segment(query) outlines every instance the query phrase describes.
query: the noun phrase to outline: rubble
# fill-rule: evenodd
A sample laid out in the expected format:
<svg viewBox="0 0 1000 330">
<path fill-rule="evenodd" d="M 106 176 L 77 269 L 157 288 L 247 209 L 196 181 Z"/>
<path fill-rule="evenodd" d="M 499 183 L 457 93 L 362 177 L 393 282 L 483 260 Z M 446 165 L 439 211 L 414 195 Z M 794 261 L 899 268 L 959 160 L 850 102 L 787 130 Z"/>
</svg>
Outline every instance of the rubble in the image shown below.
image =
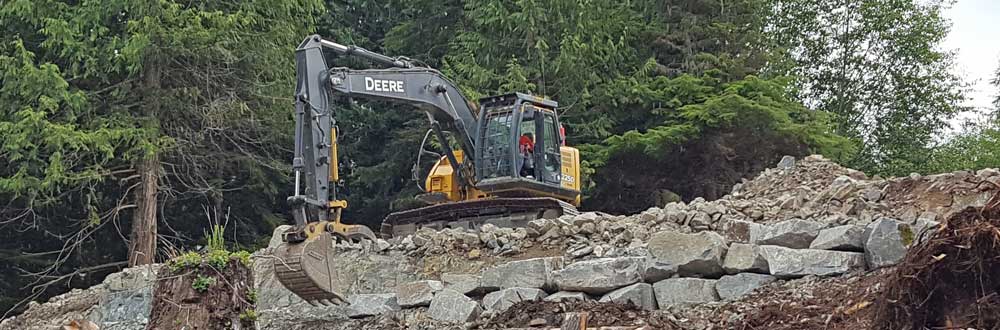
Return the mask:
<svg viewBox="0 0 1000 330">
<path fill-rule="evenodd" d="M 661 231 L 653 235 L 648 244 L 650 254 L 661 261 L 677 265 L 680 276 L 694 276 L 717 277 L 723 274 L 722 264 L 727 248 L 724 237 L 714 232 L 703 232 L 696 234 L 688 234 L 666 231 Z"/>
<path fill-rule="evenodd" d="M 766 226 L 765 226 L 758 239 L 754 243 L 760 245 L 773 245 L 799 249 L 804 248 L 809 248 L 810 244 L 825 226 L 825 224 L 812 221 L 807 221 L 800 219 L 790 219 Z"/>
<path fill-rule="evenodd" d="M 671 277 L 677 274 L 678 269 L 677 265 L 672 264 L 668 262 L 651 257 L 645 259 L 642 272 L 643 281 L 647 283 L 654 283 Z"/>
<path fill-rule="evenodd" d="M 986 205 L 1000 180 L 998 170 L 883 179 L 871 178 L 815 155 L 799 160 L 784 158 L 780 167 L 767 170 L 735 186 L 732 193 L 714 201 L 675 202 L 627 216 L 590 212 L 553 219 L 532 220 L 526 228 L 498 228 L 490 224 L 478 229 L 421 229 L 412 235 L 360 244 L 339 244 L 336 263 L 341 273 L 335 285 L 359 302 L 358 306 L 309 306 L 281 286 L 274 278 L 269 250 L 281 242 L 282 225 L 275 233 L 270 246 L 254 254 L 260 329 L 307 329 L 309 324 L 329 324 L 329 329 L 353 329 L 410 328 L 419 329 L 482 328 L 503 323 L 496 318 L 520 311 L 502 311 L 517 303 L 543 314 L 515 318 L 519 326 L 558 327 L 564 313 L 607 305 L 594 301 L 634 303 L 638 309 L 607 307 L 617 313 L 631 313 L 644 322 L 694 329 L 764 328 L 797 329 L 769 321 L 773 306 L 783 306 L 804 316 L 791 322 L 804 328 L 845 317 L 832 306 L 859 304 L 857 300 L 844 300 L 826 290 L 859 291 L 849 299 L 870 299 L 879 289 L 872 277 L 889 272 L 916 246 L 930 243 L 942 221 L 968 206 Z M 0 322 L 0 330 L 57 328 L 72 319 L 89 320 L 105 329 L 142 329 L 148 311 L 152 278 L 127 270 L 88 290 L 78 290 L 31 307 L 18 317 Z M 798 304 L 818 305 L 829 311 L 811 311 Z M 607 322 L 618 327 L 629 322 Z M 694 307 L 676 310 L 678 304 Z"/>
<path fill-rule="evenodd" d="M 701 303 L 718 301 L 719 297 L 715 288 L 716 284 L 716 280 L 692 278 L 675 278 L 661 281 L 653 284 L 653 288 L 657 303 L 660 308 L 674 304 L 684 304 Z"/>
<path fill-rule="evenodd" d="M 735 274 L 744 272 L 761 273 L 770 273 L 767 259 L 762 255 L 758 246 L 750 244 L 732 243 L 729 248 L 723 263 L 723 269 L 728 274 Z"/>
<path fill-rule="evenodd" d="M 768 263 L 770 274 L 782 278 L 791 278 L 811 275 L 828 276 L 845 274 L 850 271 L 864 268 L 864 253 L 803 249 L 795 249 L 779 246 L 770 246 L 766 245 L 759 247 L 762 254 Z"/>
<path fill-rule="evenodd" d="M 482 303 L 486 310 L 492 312 L 502 312 L 511 306 L 518 302 L 536 300 L 540 300 L 546 296 L 545 292 L 536 288 L 509 288 L 498 291 L 489 293 L 483 299 Z"/>
<path fill-rule="evenodd" d="M 914 237 L 913 232 L 908 225 L 901 224 L 895 220 L 887 218 L 882 218 L 866 226 L 864 231 L 865 243 L 865 260 L 870 268 L 877 268 L 894 265 L 900 262 L 907 252 L 907 245 L 913 241 Z"/>
<path fill-rule="evenodd" d="M 602 302 L 613 302 L 624 303 L 629 302 L 646 310 L 657 310 L 657 303 L 654 297 L 653 286 L 647 283 L 637 283 L 610 292 L 601 297 L 599 301 Z"/>
<path fill-rule="evenodd" d="M 502 289 L 519 287 L 528 288 L 544 288 L 553 287 L 551 277 L 552 272 L 562 268 L 563 264 L 562 258 L 558 257 L 550 258 L 537 258 L 515 261 L 492 267 L 483 272 L 480 285 L 483 291 L 494 291 L 498 289 Z"/>
<path fill-rule="evenodd" d="M 444 289 L 436 293 L 427 312 L 430 318 L 438 321 L 456 323 L 462 323 L 471 321 L 478 317 L 482 310 L 478 303 L 460 292 L 449 289 Z"/>
<path fill-rule="evenodd" d="M 467 295 L 477 293 L 481 286 L 481 276 L 477 274 L 463 274 L 443 273 L 440 277 L 445 289 L 449 289 Z"/>
<path fill-rule="evenodd" d="M 405 308 L 421 306 L 429 306 L 433 298 L 435 293 L 443 289 L 444 285 L 440 281 L 428 280 L 423 280 L 404 284 L 397 287 L 395 293 L 396 299 L 399 306 Z"/>
<path fill-rule="evenodd" d="M 760 287 L 777 280 L 776 277 L 769 275 L 745 273 L 724 276 L 716 282 L 716 290 L 720 298 L 724 300 L 735 300 L 747 294 Z"/>
<path fill-rule="evenodd" d="M 586 293 L 581 292 L 559 291 L 543 298 L 544 301 L 558 302 L 567 301 L 580 300 L 578 301 L 587 300 L 592 300 Z"/>
<path fill-rule="evenodd" d="M 355 318 L 371 316 L 398 311 L 402 308 L 397 303 L 397 299 L 395 294 L 387 293 L 389 294 L 359 294 L 353 295 L 348 298 L 349 308 L 348 317 Z"/>
<path fill-rule="evenodd" d="M 641 272 L 645 263 L 645 259 L 640 257 L 626 257 L 624 258 L 607 258 L 595 259 L 573 263 L 568 265 L 563 268 L 552 273 L 553 281 L 560 291 L 578 291 L 593 294 L 601 294 L 641 281 L 642 277 Z"/>
<path fill-rule="evenodd" d="M 821 230 L 818 235 L 809 246 L 810 249 L 832 250 L 845 251 L 860 252 L 864 251 L 864 244 L 865 230 L 863 227 L 855 225 L 843 225 L 835 227 Z"/>
</svg>

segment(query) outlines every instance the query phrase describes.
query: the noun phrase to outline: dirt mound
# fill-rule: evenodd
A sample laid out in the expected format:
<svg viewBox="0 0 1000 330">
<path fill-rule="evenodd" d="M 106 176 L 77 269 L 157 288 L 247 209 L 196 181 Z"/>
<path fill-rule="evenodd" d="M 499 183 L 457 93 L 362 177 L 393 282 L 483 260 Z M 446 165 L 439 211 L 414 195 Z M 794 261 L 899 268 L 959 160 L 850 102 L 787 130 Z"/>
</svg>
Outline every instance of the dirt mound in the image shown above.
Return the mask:
<svg viewBox="0 0 1000 330">
<path fill-rule="evenodd" d="M 989 329 L 1000 329 L 1000 252 L 1000 195 L 995 195 L 984 208 L 968 208 L 950 218 L 942 229 L 926 243 L 912 250 L 894 273 L 885 280 L 886 288 L 883 296 L 879 299 L 875 322 L 880 329 L 964 328 Z"/>
<path fill-rule="evenodd" d="M 630 303 L 625 304 L 608 302 L 604 303 L 592 301 L 574 301 L 560 302 L 538 301 L 522 301 L 503 312 L 492 317 L 476 327 L 478 329 L 495 329 L 518 328 L 538 326 L 558 326 L 562 324 L 568 313 L 586 313 L 587 317 L 586 326 L 591 327 L 614 326 L 646 326 L 646 329 L 660 329 L 667 330 L 683 329 L 669 319 L 644 310 Z"/>
</svg>

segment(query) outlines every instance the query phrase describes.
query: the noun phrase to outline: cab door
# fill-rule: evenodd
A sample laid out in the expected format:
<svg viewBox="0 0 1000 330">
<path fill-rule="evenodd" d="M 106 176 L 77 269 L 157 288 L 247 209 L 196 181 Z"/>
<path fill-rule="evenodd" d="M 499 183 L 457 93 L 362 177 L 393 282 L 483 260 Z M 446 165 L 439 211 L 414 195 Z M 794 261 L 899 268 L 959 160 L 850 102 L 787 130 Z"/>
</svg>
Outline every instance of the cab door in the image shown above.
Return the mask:
<svg viewBox="0 0 1000 330">
<path fill-rule="evenodd" d="M 561 185 L 561 152 L 560 154 L 561 137 L 559 133 L 557 120 L 553 111 L 546 109 L 540 109 L 536 112 L 535 121 L 536 125 L 535 165 L 536 177 L 546 183 L 557 185 Z"/>
</svg>

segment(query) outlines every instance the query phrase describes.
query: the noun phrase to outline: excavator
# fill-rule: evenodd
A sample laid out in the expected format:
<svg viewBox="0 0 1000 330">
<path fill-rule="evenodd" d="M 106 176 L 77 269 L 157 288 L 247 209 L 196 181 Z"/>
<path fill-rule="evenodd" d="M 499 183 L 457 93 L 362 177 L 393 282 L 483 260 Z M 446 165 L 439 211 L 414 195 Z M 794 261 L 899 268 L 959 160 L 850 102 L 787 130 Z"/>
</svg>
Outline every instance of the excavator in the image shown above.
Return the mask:
<svg viewBox="0 0 1000 330">
<path fill-rule="evenodd" d="M 565 131 L 560 123 L 555 101 L 523 93 L 513 93 L 481 98 L 475 103 L 469 101 L 452 82 L 438 71 L 406 57 L 391 57 L 354 46 L 343 45 L 315 35 L 306 38 L 296 49 L 295 142 L 292 166 L 294 173 L 294 195 L 289 197 L 295 226 L 283 234 L 281 243 L 275 250 L 275 273 L 280 283 L 311 304 L 340 304 L 346 302 L 344 294 L 335 287 L 339 267 L 335 262 L 335 245 L 341 242 L 405 236 L 422 228 L 442 229 L 449 228 L 475 229 L 488 223 L 501 227 L 523 227 L 531 220 L 577 214 L 580 197 L 580 157 L 578 149 L 565 145 Z M 388 214 L 377 234 L 366 226 L 345 223 L 341 216 L 347 205 L 338 190 L 342 182 L 339 174 L 338 135 L 334 105 L 351 106 L 355 99 L 382 101 L 400 105 L 392 110 L 419 111 L 426 113 L 430 128 L 424 140 L 433 132 L 442 147 L 440 156 L 424 180 L 424 194 L 416 197 L 428 206 Z M 376 69 L 329 68 L 326 56 L 353 56 L 376 64 Z"/>
</svg>

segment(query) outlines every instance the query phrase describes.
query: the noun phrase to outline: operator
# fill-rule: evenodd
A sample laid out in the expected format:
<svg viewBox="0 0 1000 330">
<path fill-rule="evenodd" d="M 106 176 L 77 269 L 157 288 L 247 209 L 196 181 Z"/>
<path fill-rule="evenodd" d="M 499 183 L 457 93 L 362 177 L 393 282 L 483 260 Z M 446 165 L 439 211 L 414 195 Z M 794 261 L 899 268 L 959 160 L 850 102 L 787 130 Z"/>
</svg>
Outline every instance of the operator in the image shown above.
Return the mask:
<svg viewBox="0 0 1000 330">
<path fill-rule="evenodd" d="M 532 133 L 524 133 L 519 140 L 519 146 L 521 154 L 523 158 L 522 166 L 520 170 L 520 176 L 532 178 L 534 173 L 533 158 L 534 141 Z"/>
</svg>

